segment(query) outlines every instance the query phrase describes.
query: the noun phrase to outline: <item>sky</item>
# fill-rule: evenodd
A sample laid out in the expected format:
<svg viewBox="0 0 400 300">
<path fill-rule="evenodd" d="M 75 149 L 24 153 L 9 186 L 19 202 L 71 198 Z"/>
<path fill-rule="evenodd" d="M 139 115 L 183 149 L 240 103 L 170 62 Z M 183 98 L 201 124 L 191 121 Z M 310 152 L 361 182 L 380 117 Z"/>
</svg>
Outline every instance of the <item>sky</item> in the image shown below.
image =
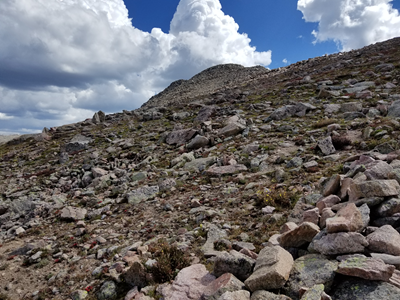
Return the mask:
<svg viewBox="0 0 400 300">
<path fill-rule="evenodd" d="M 52 127 L 82 121 L 93 116 L 94 112 L 101 110 L 110 113 L 136 109 L 175 80 L 189 78 L 209 67 L 225 63 L 235 63 L 247 66 L 261 65 L 273 69 L 317 56 L 355 49 L 381 41 L 400 36 L 400 0 L 156 0 L 0 0 L 0 134 L 40 132 L 44 127 Z"/>
</svg>

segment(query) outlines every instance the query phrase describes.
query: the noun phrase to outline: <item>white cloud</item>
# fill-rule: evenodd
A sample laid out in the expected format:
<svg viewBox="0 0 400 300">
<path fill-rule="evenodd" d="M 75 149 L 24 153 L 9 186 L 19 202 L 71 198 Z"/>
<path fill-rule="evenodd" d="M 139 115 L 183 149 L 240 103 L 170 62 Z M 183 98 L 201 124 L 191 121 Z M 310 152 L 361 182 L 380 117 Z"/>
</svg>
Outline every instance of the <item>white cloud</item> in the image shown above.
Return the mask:
<svg viewBox="0 0 400 300">
<path fill-rule="evenodd" d="M 14 116 L 9 116 L 6 114 L 0 112 L 0 120 L 6 120 L 14 118 L 12 117 Z"/>
<path fill-rule="evenodd" d="M 4 115 L 13 118 L 6 121 L 0 117 L 0 128 L 17 131 L 23 128 L 41 128 L 79 121 L 91 116 L 94 111 L 101 110 L 108 112 L 115 112 L 139 107 L 142 103 L 177 79 L 186 79 L 210 66 L 223 63 L 237 63 L 247 66 L 260 64 L 268 66 L 271 62 L 271 52 L 258 52 L 250 44 L 250 40 L 247 35 L 238 33 L 238 27 L 233 18 L 224 14 L 219 0 L 181 0 L 171 23 L 170 33 L 165 33 L 156 27 L 150 32 L 145 32 L 133 27 L 123 0 L 1 0 L 0 5 L 0 36 L 1 40 L 0 55 L 0 106 Z"/>
<path fill-rule="evenodd" d="M 392 0 L 298 0 L 298 8 L 303 14 L 303 18 L 308 22 L 319 22 L 318 31 L 311 32 L 316 38 L 315 42 L 321 42 L 329 40 L 334 40 L 342 50 L 346 50 L 356 49 L 377 42 L 386 40 L 400 35 L 400 18 L 398 10 L 394 9 L 391 4 Z"/>
<path fill-rule="evenodd" d="M 287 59 L 285 58 L 281 61 L 285 64 L 288 64 L 289 63 Z"/>
</svg>

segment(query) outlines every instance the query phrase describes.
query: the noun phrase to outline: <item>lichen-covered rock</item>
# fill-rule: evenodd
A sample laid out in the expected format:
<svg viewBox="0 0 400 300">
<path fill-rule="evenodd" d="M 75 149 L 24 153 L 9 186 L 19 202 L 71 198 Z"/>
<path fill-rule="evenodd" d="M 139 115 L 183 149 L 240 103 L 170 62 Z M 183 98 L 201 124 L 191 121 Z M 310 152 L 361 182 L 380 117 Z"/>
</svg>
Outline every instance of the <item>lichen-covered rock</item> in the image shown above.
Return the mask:
<svg viewBox="0 0 400 300">
<path fill-rule="evenodd" d="M 303 287 L 310 288 L 318 284 L 324 284 L 326 293 L 327 292 L 328 294 L 335 278 L 335 272 L 337 269 L 339 263 L 334 260 L 330 260 L 325 256 L 317 254 L 309 254 L 301 257 L 295 260 L 289 279 L 285 285 L 284 292 L 294 300 L 299 299 L 299 290 Z"/>
<path fill-rule="evenodd" d="M 379 299 L 392 300 L 396 300 L 400 299 L 400 289 L 390 284 L 385 282 L 364 280 L 362 279 L 353 279 L 349 278 L 339 283 L 335 290 L 331 295 L 333 300 L 342 300 L 346 299 L 357 300 L 375 300 Z"/>
<path fill-rule="evenodd" d="M 336 272 L 344 275 L 362 278 L 364 279 L 371 280 L 389 281 L 395 269 L 394 265 L 389 265 L 385 264 L 382 260 L 374 258 L 369 258 L 365 256 L 360 254 L 337 257 L 340 263 Z"/>
</svg>

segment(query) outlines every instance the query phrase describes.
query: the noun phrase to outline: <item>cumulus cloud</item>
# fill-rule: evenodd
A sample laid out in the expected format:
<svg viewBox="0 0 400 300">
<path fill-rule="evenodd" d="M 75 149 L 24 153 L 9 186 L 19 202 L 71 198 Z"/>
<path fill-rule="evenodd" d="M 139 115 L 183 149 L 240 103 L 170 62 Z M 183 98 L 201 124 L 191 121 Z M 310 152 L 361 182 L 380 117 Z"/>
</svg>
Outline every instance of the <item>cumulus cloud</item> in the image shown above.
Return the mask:
<svg viewBox="0 0 400 300">
<path fill-rule="evenodd" d="M 143 32 L 133 26 L 135 20 L 130 20 L 123 0 L 1 0 L 0 5 L 0 36 L 2 45 L 0 49 L 0 108 L 0 129 L 13 131 L 36 130 L 45 126 L 53 126 L 79 121 L 91 116 L 94 111 L 101 110 L 109 113 L 139 107 L 142 103 L 177 79 L 186 79 L 206 68 L 220 63 L 237 63 L 246 66 L 259 65 L 269 65 L 271 61 L 271 52 L 258 52 L 250 45 L 251 41 L 247 35 L 238 33 L 239 27 L 233 18 L 224 14 L 219 0 L 181 0 L 171 23 L 170 32 L 164 33 L 161 29 L 155 28 L 150 32 Z"/>
<path fill-rule="evenodd" d="M 303 14 L 303 18 L 308 22 L 319 22 L 318 31 L 313 30 L 312 34 L 316 37 L 315 42 L 321 42 L 329 40 L 334 40 L 342 50 L 346 51 L 359 48 L 377 42 L 386 40 L 400 35 L 400 18 L 398 10 L 394 9 L 391 4 L 392 0 L 298 0 L 298 8 Z"/>
</svg>

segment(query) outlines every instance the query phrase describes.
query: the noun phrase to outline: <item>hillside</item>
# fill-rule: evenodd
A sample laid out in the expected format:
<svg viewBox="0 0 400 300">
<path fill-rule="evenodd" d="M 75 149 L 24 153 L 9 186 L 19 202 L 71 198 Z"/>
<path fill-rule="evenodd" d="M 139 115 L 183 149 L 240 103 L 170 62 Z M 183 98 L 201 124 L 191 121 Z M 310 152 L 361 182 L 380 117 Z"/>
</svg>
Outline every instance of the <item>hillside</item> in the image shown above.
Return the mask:
<svg viewBox="0 0 400 300">
<path fill-rule="evenodd" d="M 41 134 L 23 135 L 0 145 L 0 299 L 220 299 L 341 299 L 400 299 L 400 119 L 400 37 L 357 50 L 309 59 L 280 69 L 268 70 L 262 67 L 245 68 L 234 64 L 211 67 L 188 80 L 177 81 L 136 110 L 106 115 L 100 111 L 89 120 L 43 130 Z"/>
</svg>

